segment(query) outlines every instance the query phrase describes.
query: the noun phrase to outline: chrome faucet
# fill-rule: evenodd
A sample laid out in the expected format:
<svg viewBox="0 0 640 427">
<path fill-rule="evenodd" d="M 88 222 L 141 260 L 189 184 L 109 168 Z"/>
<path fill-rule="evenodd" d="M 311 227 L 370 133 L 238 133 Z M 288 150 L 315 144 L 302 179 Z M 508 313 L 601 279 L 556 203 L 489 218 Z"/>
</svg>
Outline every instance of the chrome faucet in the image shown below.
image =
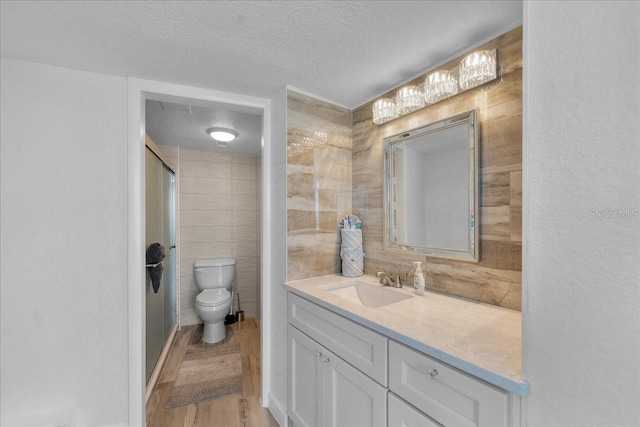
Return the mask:
<svg viewBox="0 0 640 427">
<path fill-rule="evenodd" d="M 402 286 L 399 275 L 398 274 L 394 282 L 393 278 L 390 274 L 381 271 L 376 273 L 376 277 L 379 279 L 379 283 L 380 283 L 384 286 L 390 286 L 394 287 L 401 288 Z"/>
</svg>

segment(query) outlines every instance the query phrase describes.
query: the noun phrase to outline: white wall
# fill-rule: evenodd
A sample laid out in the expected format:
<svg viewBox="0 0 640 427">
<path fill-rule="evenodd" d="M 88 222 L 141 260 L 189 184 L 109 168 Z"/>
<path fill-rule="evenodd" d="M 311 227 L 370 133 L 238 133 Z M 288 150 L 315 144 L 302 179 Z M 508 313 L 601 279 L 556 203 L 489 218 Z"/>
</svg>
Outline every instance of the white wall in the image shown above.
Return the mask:
<svg viewBox="0 0 640 427">
<path fill-rule="evenodd" d="M 624 210 L 640 212 L 639 89 L 640 2 L 548 2 L 530 1 L 525 4 L 524 69 L 524 126 L 525 130 L 523 256 L 524 374 L 530 385 L 530 396 L 525 400 L 524 417 L 528 426 L 640 425 L 639 339 L 640 218 L 613 217 L 612 211 Z"/>
<path fill-rule="evenodd" d="M 101 425 L 127 422 L 127 387 L 128 383 L 127 352 L 127 115 L 127 79 L 2 59 L 1 70 L 1 361 L 1 425 L 32 425 L 37 422 L 55 424 Z"/>
<path fill-rule="evenodd" d="M 264 368 L 269 370 L 270 392 L 268 399 L 268 407 L 282 426 L 286 425 L 285 421 L 287 397 L 287 319 L 286 293 L 281 283 L 286 280 L 287 268 L 287 226 L 286 222 L 287 212 L 286 164 L 287 160 L 287 125 L 286 121 L 287 109 L 287 92 L 284 88 L 271 98 L 271 137 L 272 147 L 268 166 L 270 175 L 271 197 L 268 208 L 271 216 L 271 281 L 269 290 L 270 295 L 264 299 L 267 304 L 264 315 L 270 317 L 271 333 L 268 345 L 269 350 L 270 365 Z"/>
</svg>

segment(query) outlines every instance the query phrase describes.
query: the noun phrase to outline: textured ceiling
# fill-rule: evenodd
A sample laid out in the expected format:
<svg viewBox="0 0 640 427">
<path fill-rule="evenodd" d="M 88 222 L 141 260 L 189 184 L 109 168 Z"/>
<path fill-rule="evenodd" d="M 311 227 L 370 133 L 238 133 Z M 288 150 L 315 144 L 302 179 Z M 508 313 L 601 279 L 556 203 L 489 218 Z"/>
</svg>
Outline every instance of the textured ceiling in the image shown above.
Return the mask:
<svg viewBox="0 0 640 427">
<path fill-rule="evenodd" d="M 258 155 L 261 151 L 262 115 L 241 111 L 230 105 L 212 103 L 206 107 L 200 106 L 147 100 L 146 105 L 146 131 L 154 142 L 159 145 L 178 146 L 188 150 L 209 151 L 217 151 L 233 153 Z M 225 148 L 220 148 L 206 132 L 208 127 L 224 127 L 239 131 L 238 137 Z"/>
<path fill-rule="evenodd" d="M 5 57 L 99 73 L 142 78 L 182 84 L 259 97 L 270 97 L 285 85 L 350 108 L 356 107 L 483 41 L 500 34 L 522 22 L 522 2 L 498 1 L 235 1 L 228 2 L 117 1 L 1 1 L 1 55 Z"/>
<path fill-rule="evenodd" d="M 181 84 L 258 97 L 269 98 L 286 85 L 303 92 L 352 109 L 479 44 L 520 24 L 522 20 L 522 1 L 208 1 L 1 1 L 0 6 L 0 53 L 4 57 L 98 73 L 141 78 Z M 199 105 L 194 101 L 178 105 L 154 102 L 148 103 L 147 130 L 156 143 L 200 150 L 219 150 L 203 130 L 224 122 L 240 132 L 240 137 L 225 150 L 240 153 L 260 153 L 261 118 L 259 112 L 242 110 L 228 105 Z"/>
</svg>

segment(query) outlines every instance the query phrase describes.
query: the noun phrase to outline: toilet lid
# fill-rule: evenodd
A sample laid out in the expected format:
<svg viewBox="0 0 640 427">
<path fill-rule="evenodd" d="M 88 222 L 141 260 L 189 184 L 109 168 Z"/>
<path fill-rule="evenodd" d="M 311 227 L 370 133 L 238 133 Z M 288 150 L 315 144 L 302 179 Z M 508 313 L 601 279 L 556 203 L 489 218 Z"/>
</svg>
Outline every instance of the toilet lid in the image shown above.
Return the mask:
<svg viewBox="0 0 640 427">
<path fill-rule="evenodd" d="M 206 267 L 217 267 L 230 266 L 235 265 L 235 258 L 211 258 L 209 259 L 200 259 L 195 261 L 194 266 L 195 268 Z"/>
<path fill-rule="evenodd" d="M 203 291 L 197 295 L 196 300 L 197 303 L 203 306 L 215 306 L 227 303 L 231 299 L 231 295 L 227 289 L 222 288 L 220 289 L 208 289 Z"/>
</svg>

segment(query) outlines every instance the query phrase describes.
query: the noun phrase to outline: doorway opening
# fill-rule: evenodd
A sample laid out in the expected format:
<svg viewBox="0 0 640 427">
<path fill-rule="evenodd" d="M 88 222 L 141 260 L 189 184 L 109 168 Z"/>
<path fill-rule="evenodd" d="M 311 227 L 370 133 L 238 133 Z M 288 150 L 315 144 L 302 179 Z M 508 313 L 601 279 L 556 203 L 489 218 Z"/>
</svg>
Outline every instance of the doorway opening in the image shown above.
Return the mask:
<svg viewBox="0 0 640 427">
<path fill-rule="evenodd" d="M 185 105 L 198 108 L 215 108 L 224 105 L 236 111 L 260 116 L 261 124 L 259 166 L 256 155 L 256 182 L 262 201 L 262 206 L 267 206 L 270 199 L 269 172 L 269 162 L 271 157 L 270 136 L 270 108 L 268 100 L 152 81 L 129 79 L 129 159 L 128 163 L 129 181 L 129 261 L 128 276 L 129 298 L 129 421 L 131 425 L 144 425 L 146 416 L 145 333 L 145 297 L 143 284 L 145 279 L 144 263 L 145 235 L 145 158 L 146 110 L 149 102 Z M 263 209 L 257 204 L 255 224 L 259 229 L 256 246 L 250 249 L 251 241 L 243 246 L 253 252 L 260 261 L 255 272 L 258 297 L 254 307 L 261 329 L 261 349 L 260 362 L 263 367 L 268 366 L 269 343 L 268 336 L 270 328 L 269 313 L 263 309 L 268 303 L 269 274 L 270 256 L 263 248 L 268 247 L 271 237 L 269 225 L 269 209 Z M 261 369 L 261 406 L 266 407 L 268 403 L 266 399 L 269 382 L 266 369 Z M 191 322 L 187 320 L 189 311 L 182 305 L 178 313 L 178 321 L 181 326 Z M 191 257 L 198 255 L 193 252 L 180 254 L 180 237 L 177 237 L 178 265 L 189 266 L 182 263 L 184 256 Z M 179 163 L 176 187 L 179 200 L 180 182 L 180 166 Z M 238 176 L 249 172 L 250 167 L 238 167 Z M 195 154 L 187 151 L 198 151 L 185 149 L 186 159 Z M 180 235 L 181 219 L 177 218 L 177 228 Z M 251 233 L 250 227 L 243 227 L 242 232 Z M 207 225 L 200 226 L 192 223 L 191 227 L 215 227 Z M 233 194 L 225 200 L 230 200 L 233 207 Z M 245 197 L 242 201 L 249 202 L 250 197 Z M 180 279 L 179 287 L 186 286 Z M 188 301 L 188 295 L 184 295 L 183 301 Z M 183 271 L 178 273 L 179 278 L 183 277 Z M 196 170 L 200 165 L 192 163 Z M 197 234 L 197 229 L 188 231 Z M 239 161 L 249 159 L 237 157 Z M 205 245 L 195 245 L 202 249 Z M 198 217 L 196 213 L 190 220 Z M 189 203 L 198 203 L 192 199 Z M 181 212 L 178 206 L 178 217 Z"/>
</svg>

